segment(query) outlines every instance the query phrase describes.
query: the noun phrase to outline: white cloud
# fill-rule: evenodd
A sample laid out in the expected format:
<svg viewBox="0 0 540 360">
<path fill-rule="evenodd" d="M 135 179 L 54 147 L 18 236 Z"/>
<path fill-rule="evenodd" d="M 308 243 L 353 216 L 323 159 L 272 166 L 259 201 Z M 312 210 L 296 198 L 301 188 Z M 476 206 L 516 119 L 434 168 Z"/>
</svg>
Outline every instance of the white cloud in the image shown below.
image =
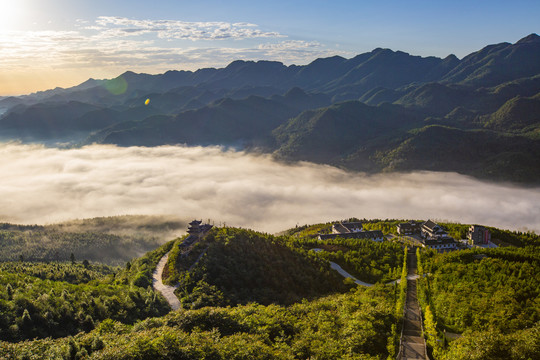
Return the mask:
<svg viewBox="0 0 540 360">
<path fill-rule="evenodd" d="M 103 69 L 111 69 L 109 73 L 114 74 L 128 70 L 155 73 L 179 68 L 193 70 L 203 67 L 221 67 L 236 59 L 249 60 L 275 60 L 290 64 L 307 63 L 318 57 L 335 55 L 335 51 L 331 51 L 319 43 L 292 39 L 282 40 L 286 36 L 278 32 L 262 30 L 258 25 L 245 22 L 234 23 L 220 22 L 188 22 L 173 20 L 139 20 L 120 17 L 103 17 L 97 18 L 92 24 L 77 20 L 75 29 L 67 31 L 22 31 L 0 32 L 0 73 L 10 71 L 39 71 L 45 69 L 85 69 L 91 76 L 95 76 L 92 72 L 104 73 Z"/>
<path fill-rule="evenodd" d="M 191 147 L 165 146 L 156 148 L 101 146 L 91 146 L 78 149 L 62 150 L 35 145 L 1 144 L 0 149 L 0 220 L 23 223 L 50 223 L 68 219 L 127 214 L 171 214 L 185 219 L 202 218 L 263 231 L 276 232 L 300 224 L 323 222 L 352 217 L 367 218 L 401 218 L 424 219 L 431 218 L 498 226 L 503 228 L 540 230 L 540 188 L 525 189 L 483 182 L 453 173 L 422 172 L 407 174 L 388 174 L 372 176 L 346 172 L 333 167 L 302 163 L 288 165 L 275 162 L 269 157 L 224 150 L 216 147 Z"/>
<path fill-rule="evenodd" d="M 195 41 L 204 40 L 244 39 L 259 38 L 278 38 L 286 36 L 274 31 L 263 31 L 259 29 L 257 25 L 249 23 L 205 22 L 189 22 L 174 20 L 140 20 L 121 17 L 111 17 L 101 16 L 96 21 L 97 26 L 91 26 L 86 28 L 100 32 L 98 36 L 104 38 L 115 38 L 119 36 L 137 36 L 145 34 L 154 33 L 160 38 L 167 39 L 182 39 Z"/>
<path fill-rule="evenodd" d="M 303 49 L 311 49 L 320 48 L 323 46 L 319 42 L 313 41 L 309 42 L 300 40 L 285 40 L 287 41 L 282 41 L 278 43 L 270 43 L 260 44 L 258 48 L 260 49 L 283 50 L 287 50 L 294 49 L 292 50 Z"/>
</svg>

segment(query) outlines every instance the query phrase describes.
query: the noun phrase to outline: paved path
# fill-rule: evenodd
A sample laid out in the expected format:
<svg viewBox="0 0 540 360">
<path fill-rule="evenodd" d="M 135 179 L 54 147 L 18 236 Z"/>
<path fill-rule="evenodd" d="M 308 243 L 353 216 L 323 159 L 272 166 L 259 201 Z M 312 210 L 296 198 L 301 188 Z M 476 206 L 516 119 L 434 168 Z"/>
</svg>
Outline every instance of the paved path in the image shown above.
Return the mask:
<svg viewBox="0 0 540 360">
<path fill-rule="evenodd" d="M 330 264 L 332 269 L 336 271 L 341 275 L 344 277 L 353 279 L 356 284 L 369 287 L 375 285 L 373 284 L 364 282 L 355 278 L 355 277 L 346 271 L 339 265 L 336 263 L 329 261 Z M 419 276 L 417 275 L 408 275 L 406 280 L 416 280 Z M 385 284 L 389 284 L 400 283 L 401 278 L 387 283 Z"/>
<path fill-rule="evenodd" d="M 345 271 L 341 266 L 336 263 L 330 261 L 331 267 L 333 269 L 337 271 L 338 273 L 344 277 L 353 279 L 356 284 L 366 286 L 373 286 L 373 284 L 367 283 L 357 279 L 352 275 Z"/>
<path fill-rule="evenodd" d="M 169 304 L 172 310 L 178 310 L 181 305 L 179 300 L 174 292 L 177 287 L 163 284 L 162 279 L 162 275 L 164 267 L 168 261 L 169 252 L 160 259 L 160 260 L 153 274 L 153 285 L 154 289 L 160 292 L 165 298 Z"/>
<path fill-rule="evenodd" d="M 404 325 L 399 359 L 428 359 L 425 349 L 425 341 L 422 333 L 421 316 L 417 297 L 416 272 L 416 252 L 413 247 L 409 252 L 408 257 L 407 296 L 406 294 Z"/>
</svg>

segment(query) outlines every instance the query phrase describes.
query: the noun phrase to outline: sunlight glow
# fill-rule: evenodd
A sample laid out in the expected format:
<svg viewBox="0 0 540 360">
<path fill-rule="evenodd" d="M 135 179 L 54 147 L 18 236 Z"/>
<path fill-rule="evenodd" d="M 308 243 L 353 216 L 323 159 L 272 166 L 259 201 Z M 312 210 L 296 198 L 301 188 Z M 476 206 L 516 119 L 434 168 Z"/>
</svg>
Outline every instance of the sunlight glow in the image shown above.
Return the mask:
<svg viewBox="0 0 540 360">
<path fill-rule="evenodd" d="M 26 1 L 18 0 L 0 0 L 0 31 L 7 31 L 16 29 L 24 20 L 26 8 Z"/>
</svg>

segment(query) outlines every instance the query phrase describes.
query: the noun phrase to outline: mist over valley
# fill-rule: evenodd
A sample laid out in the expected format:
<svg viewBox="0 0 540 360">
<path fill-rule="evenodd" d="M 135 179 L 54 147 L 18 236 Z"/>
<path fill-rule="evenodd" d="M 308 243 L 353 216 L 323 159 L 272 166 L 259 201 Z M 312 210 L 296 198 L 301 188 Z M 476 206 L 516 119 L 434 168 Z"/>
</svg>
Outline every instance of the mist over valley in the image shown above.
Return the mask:
<svg viewBox="0 0 540 360">
<path fill-rule="evenodd" d="M 342 170 L 331 166 L 302 162 L 287 164 L 273 160 L 270 155 L 258 155 L 215 147 L 162 146 L 158 147 L 120 147 L 109 145 L 95 145 L 74 149 L 47 148 L 43 146 L 9 143 L 0 145 L 0 171 L 3 175 L 0 187 L 0 222 L 49 224 L 68 220 L 117 215 L 171 215 L 184 221 L 196 218 L 274 233 L 299 225 L 356 217 L 360 218 L 435 219 L 482 224 L 517 230 L 540 230 L 540 192 L 538 188 L 484 182 L 454 173 L 419 172 L 370 175 Z"/>
</svg>

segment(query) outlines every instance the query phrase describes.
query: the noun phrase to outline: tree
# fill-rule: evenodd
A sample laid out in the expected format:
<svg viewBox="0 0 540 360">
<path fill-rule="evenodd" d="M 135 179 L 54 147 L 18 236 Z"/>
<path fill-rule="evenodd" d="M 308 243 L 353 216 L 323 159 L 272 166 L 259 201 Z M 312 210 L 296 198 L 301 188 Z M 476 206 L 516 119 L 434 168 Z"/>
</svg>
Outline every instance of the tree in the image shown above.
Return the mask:
<svg viewBox="0 0 540 360">
<path fill-rule="evenodd" d="M 11 284 L 7 284 L 6 289 L 7 294 L 8 298 L 8 300 L 12 300 L 13 292 L 13 290 Z"/>
<path fill-rule="evenodd" d="M 30 331 L 33 325 L 33 322 L 31 317 L 27 309 L 24 309 L 24 311 L 21 320 L 21 329 L 26 332 Z"/>
<path fill-rule="evenodd" d="M 70 259 L 72 264 L 75 264 L 75 257 L 73 253 L 70 254 Z"/>
<path fill-rule="evenodd" d="M 435 351 L 435 349 L 437 345 L 437 334 L 436 323 L 433 314 L 429 305 L 425 308 L 424 315 L 424 323 L 425 331 L 427 335 L 427 342 Z"/>
</svg>

